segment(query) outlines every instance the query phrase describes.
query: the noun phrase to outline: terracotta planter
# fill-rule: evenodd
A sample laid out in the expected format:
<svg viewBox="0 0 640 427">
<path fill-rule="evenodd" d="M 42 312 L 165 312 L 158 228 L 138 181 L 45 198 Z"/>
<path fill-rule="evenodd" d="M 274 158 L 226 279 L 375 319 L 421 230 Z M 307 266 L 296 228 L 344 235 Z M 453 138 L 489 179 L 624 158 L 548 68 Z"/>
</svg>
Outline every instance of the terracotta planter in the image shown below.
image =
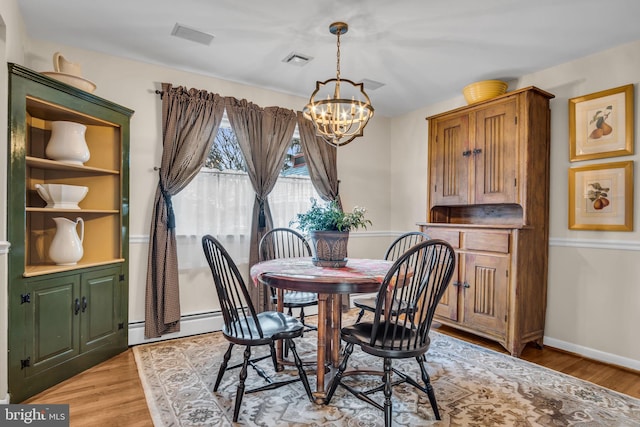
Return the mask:
<svg viewBox="0 0 640 427">
<path fill-rule="evenodd" d="M 349 232 L 331 231 L 310 231 L 310 235 L 315 255 L 312 260 L 313 264 L 317 266 L 338 268 L 343 267 L 347 264 L 347 248 Z"/>
</svg>

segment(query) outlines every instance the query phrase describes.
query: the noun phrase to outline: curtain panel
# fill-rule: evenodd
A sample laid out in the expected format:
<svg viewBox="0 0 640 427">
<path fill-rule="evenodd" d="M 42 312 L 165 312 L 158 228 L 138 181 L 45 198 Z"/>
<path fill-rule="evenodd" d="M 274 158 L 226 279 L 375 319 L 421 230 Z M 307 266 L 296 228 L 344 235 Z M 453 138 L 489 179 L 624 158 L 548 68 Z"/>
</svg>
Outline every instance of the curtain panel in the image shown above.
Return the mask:
<svg viewBox="0 0 640 427">
<path fill-rule="evenodd" d="M 304 117 L 302 112 L 297 112 L 297 121 L 301 144 L 309 171 L 309 175 L 316 190 L 324 200 L 328 201 L 337 200 L 340 206 L 339 191 L 339 184 L 337 170 L 337 148 L 329 144 L 321 137 L 316 135 L 316 131 L 312 122 Z"/>
<path fill-rule="evenodd" d="M 249 266 L 258 262 L 258 244 L 264 233 L 273 228 L 273 222 L 268 200 L 268 196 L 274 187 L 279 175 L 286 152 L 290 144 L 296 126 L 296 113 L 292 110 L 276 107 L 270 107 L 262 108 L 246 100 L 239 100 L 228 96 L 225 100 L 226 111 L 232 129 L 235 133 L 246 163 L 249 177 L 256 194 L 253 208 L 250 244 Z M 250 296 L 258 313 L 267 310 L 269 306 L 269 299 L 264 287 L 249 287 Z"/>
<path fill-rule="evenodd" d="M 162 123 L 163 149 L 158 182 L 152 213 L 148 259 L 145 305 L 145 337 L 156 338 L 164 334 L 179 331 L 180 327 L 180 310 L 178 268 L 175 229 L 175 219 L 171 198 L 182 190 L 197 174 L 204 163 L 213 143 L 224 112 L 224 98 L 219 95 L 200 90 L 175 87 L 167 83 L 162 83 Z"/>
</svg>

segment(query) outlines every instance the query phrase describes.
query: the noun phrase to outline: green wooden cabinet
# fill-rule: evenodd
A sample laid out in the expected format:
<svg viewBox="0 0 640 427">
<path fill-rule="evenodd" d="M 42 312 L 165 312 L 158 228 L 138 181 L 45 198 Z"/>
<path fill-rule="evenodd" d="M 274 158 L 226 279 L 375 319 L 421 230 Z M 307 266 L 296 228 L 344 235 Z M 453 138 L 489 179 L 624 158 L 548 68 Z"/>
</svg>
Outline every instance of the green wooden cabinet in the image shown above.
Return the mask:
<svg viewBox="0 0 640 427">
<path fill-rule="evenodd" d="M 8 260 L 9 310 L 9 390 L 12 402 L 19 402 L 126 349 L 128 345 L 127 327 L 128 301 L 129 123 L 133 111 L 18 65 L 9 64 L 8 228 L 7 233 L 11 246 Z M 71 121 L 86 126 L 86 140 L 91 156 L 83 165 L 48 158 L 46 152 L 53 121 Z M 52 261 L 48 251 L 57 229 L 53 219 L 59 217 L 70 219 L 84 218 L 83 256 L 75 265 L 59 265 Z M 36 191 L 36 184 L 61 184 L 87 186 L 90 190 L 77 208 L 50 208 Z"/>
</svg>

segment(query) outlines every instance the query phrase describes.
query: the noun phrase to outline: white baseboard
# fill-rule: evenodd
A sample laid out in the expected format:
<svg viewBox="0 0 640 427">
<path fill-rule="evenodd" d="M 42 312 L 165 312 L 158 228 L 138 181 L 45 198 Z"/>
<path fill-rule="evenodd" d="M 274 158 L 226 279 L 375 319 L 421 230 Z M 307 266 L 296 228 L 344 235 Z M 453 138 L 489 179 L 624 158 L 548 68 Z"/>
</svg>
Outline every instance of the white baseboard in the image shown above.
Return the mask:
<svg viewBox="0 0 640 427">
<path fill-rule="evenodd" d="M 640 371 L 640 360 L 636 360 L 609 353 L 556 339 L 545 336 L 543 340 L 544 345 L 545 345 L 580 355 L 590 359 L 638 371 Z"/>
<path fill-rule="evenodd" d="M 6 394 L 4 399 L 0 399 L 0 404 L 10 404 L 10 394 Z"/>
<path fill-rule="evenodd" d="M 158 338 L 148 339 L 144 337 L 144 322 L 129 323 L 128 338 L 128 345 L 133 345 L 144 344 L 171 339 L 179 338 L 221 330 L 223 326 L 223 319 L 220 311 L 212 312 L 191 315 L 186 315 L 181 317 L 180 327 L 181 331 L 164 335 Z"/>
</svg>

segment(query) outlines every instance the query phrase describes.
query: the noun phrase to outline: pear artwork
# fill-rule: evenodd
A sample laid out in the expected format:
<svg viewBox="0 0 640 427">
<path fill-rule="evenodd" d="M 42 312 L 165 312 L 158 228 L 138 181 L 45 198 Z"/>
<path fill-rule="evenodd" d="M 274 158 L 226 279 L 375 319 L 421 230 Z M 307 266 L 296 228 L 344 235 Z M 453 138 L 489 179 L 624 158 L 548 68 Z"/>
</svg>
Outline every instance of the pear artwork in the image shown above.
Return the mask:
<svg viewBox="0 0 640 427">
<path fill-rule="evenodd" d="M 598 182 L 593 182 L 588 185 L 593 189 L 589 189 L 587 196 L 592 203 L 595 210 L 601 210 L 610 205 L 610 201 L 608 198 L 608 193 L 610 190 L 610 188 L 604 187 Z"/>
<path fill-rule="evenodd" d="M 604 136 L 611 134 L 613 128 L 606 121 L 612 111 L 612 106 L 610 105 L 606 107 L 604 113 L 602 110 L 598 110 L 590 121 L 589 126 L 595 122 L 596 128 L 590 133 L 589 138 L 592 139 L 598 139 Z"/>
</svg>

